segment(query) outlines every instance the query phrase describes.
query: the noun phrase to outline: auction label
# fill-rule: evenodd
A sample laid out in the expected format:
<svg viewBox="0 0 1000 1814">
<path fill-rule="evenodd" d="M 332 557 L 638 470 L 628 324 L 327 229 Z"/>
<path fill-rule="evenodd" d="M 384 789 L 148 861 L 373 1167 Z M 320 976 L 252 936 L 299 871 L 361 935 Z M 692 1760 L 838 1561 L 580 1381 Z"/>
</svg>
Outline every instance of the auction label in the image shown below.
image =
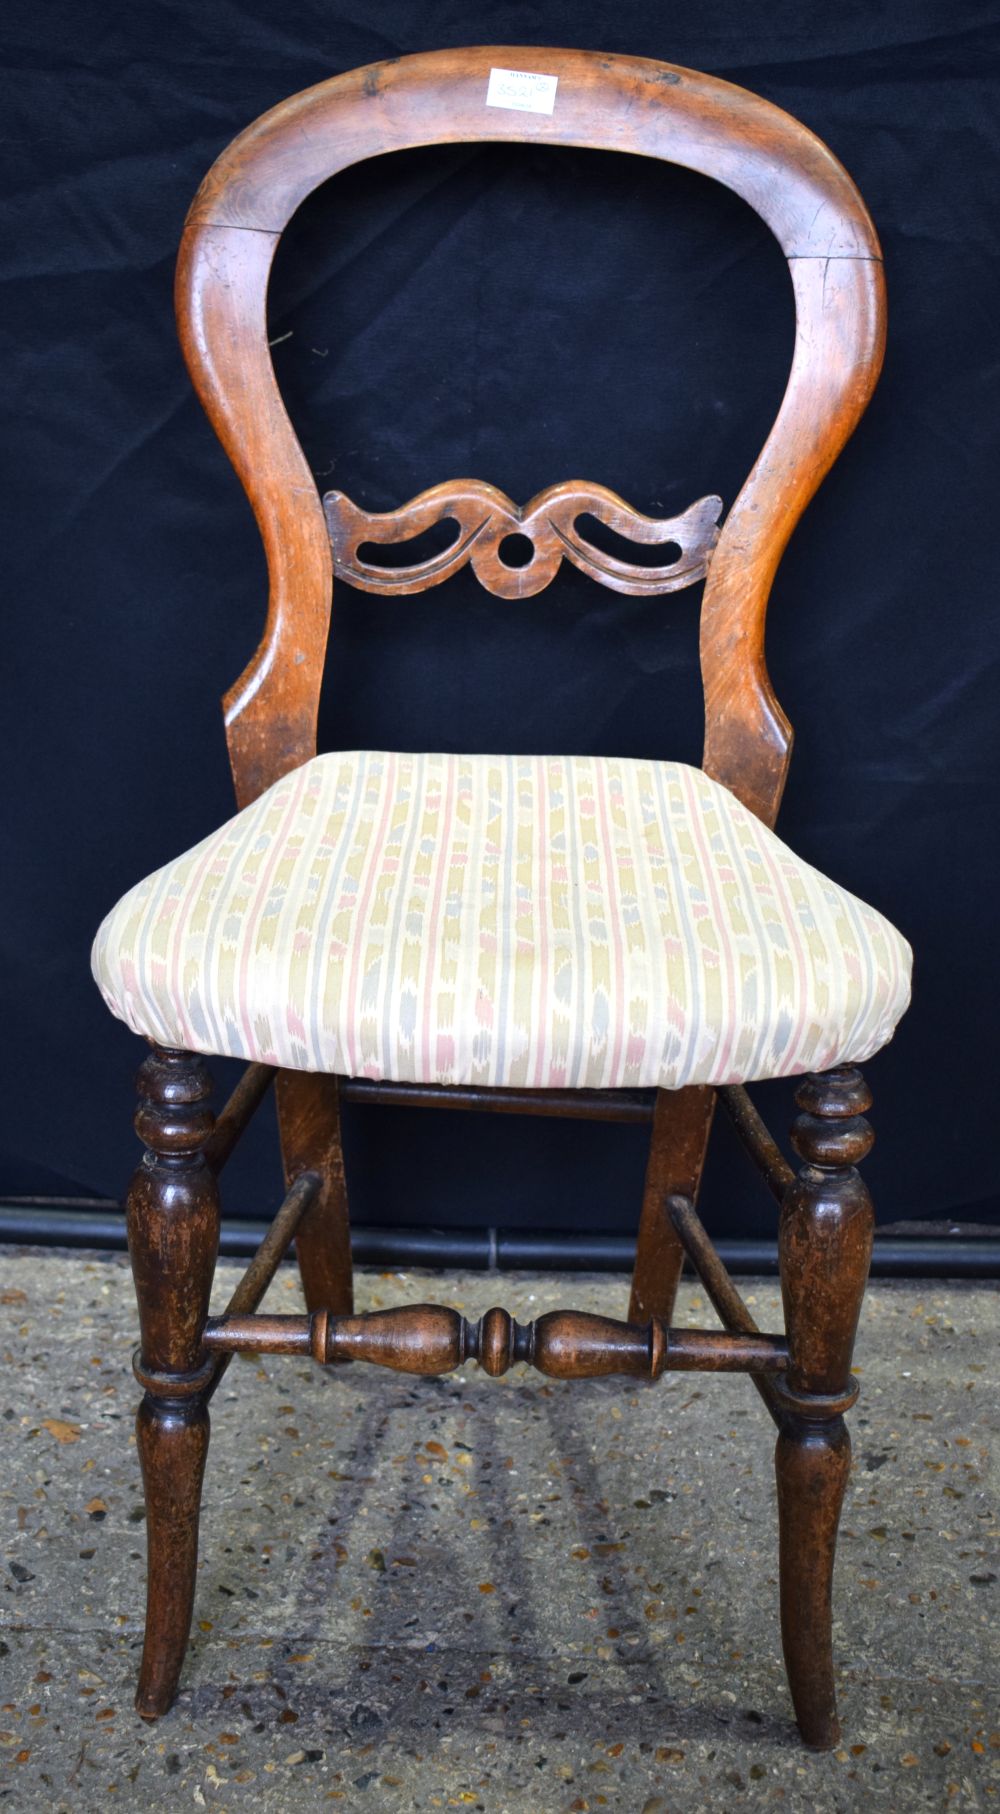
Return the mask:
<svg viewBox="0 0 1000 1814">
<path fill-rule="evenodd" d="M 551 115 L 553 112 L 559 77 L 537 73 L 493 67 L 490 73 L 486 102 L 490 106 Z"/>
</svg>

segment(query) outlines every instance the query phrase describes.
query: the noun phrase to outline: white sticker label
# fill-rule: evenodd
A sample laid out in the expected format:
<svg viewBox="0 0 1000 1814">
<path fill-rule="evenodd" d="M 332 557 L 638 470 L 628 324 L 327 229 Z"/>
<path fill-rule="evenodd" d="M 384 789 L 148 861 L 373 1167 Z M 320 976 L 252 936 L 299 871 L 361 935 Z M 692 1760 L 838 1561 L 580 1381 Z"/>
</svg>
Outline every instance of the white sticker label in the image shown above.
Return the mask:
<svg viewBox="0 0 1000 1814">
<path fill-rule="evenodd" d="M 490 106 L 551 115 L 554 109 L 558 77 L 549 75 L 494 67 L 490 73 L 486 102 Z"/>
</svg>

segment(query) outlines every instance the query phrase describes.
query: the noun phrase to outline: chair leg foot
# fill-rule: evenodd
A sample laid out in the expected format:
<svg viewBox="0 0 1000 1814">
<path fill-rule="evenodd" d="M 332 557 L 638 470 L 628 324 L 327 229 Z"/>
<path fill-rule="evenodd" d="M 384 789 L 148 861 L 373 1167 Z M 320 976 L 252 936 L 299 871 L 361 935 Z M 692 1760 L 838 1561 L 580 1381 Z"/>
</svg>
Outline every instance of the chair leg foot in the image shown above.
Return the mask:
<svg viewBox="0 0 1000 1814">
<path fill-rule="evenodd" d="M 308 1311 L 327 1310 L 339 1316 L 353 1313 L 353 1280 L 348 1203 L 340 1129 L 338 1080 L 333 1076 L 285 1071 L 278 1074 L 276 1090 L 283 1161 L 288 1186 L 305 1170 L 318 1172 L 324 1184 L 301 1224 L 296 1239 L 296 1250 Z"/>
<path fill-rule="evenodd" d="M 147 1536 L 147 1600 L 144 1645 L 135 1707 L 143 1719 L 157 1719 L 168 1711 L 174 1701 L 187 1648 L 194 1601 L 201 1493 L 209 1439 L 209 1414 L 203 1403 L 170 1403 L 146 1397 L 140 1405 L 135 1426 L 145 1493 Z"/>
<path fill-rule="evenodd" d="M 200 1498 L 209 1434 L 209 1416 L 202 1395 L 209 1378 L 202 1341 L 218 1247 L 219 1207 L 216 1182 L 203 1154 L 215 1122 L 206 1105 L 212 1086 L 203 1060 L 178 1050 L 155 1049 L 139 1072 L 140 1103 L 134 1124 L 147 1150 L 129 1189 L 127 1209 L 128 1244 L 139 1309 L 141 1341 L 134 1365 L 145 1394 L 137 1416 L 137 1441 L 146 1498 L 148 1575 L 145 1641 L 136 1706 L 143 1718 L 156 1718 L 167 1712 L 174 1698 L 188 1642 L 195 1586 Z"/>
<path fill-rule="evenodd" d="M 870 1198 L 854 1164 L 869 1151 L 874 1136 L 863 1114 L 872 1100 L 860 1072 L 846 1067 L 804 1079 L 795 1096 L 801 1112 L 792 1128 L 793 1143 L 804 1163 L 783 1197 L 779 1235 L 779 1256 L 789 1354 L 789 1370 L 775 1385 L 783 1416 L 775 1456 L 778 1497 L 782 1640 L 792 1699 L 803 1741 L 814 1749 L 830 1749 L 839 1739 L 832 1648 L 832 1581 L 838 1524 L 850 1466 L 851 1446 L 843 1415 L 857 1397 L 851 1374 L 854 1341 L 870 1262 L 874 1218 Z"/>
<path fill-rule="evenodd" d="M 840 1729 L 836 1706 L 832 1644 L 832 1580 L 839 1517 L 850 1466 L 850 1439 L 842 1418 L 829 1425 L 789 1425 L 779 1433 L 775 1454 L 779 1527 L 781 1626 L 784 1657 L 798 1726 L 803 1740 L 811 1749 L 829 1749 L 839 1741 Z"/>
</svg>

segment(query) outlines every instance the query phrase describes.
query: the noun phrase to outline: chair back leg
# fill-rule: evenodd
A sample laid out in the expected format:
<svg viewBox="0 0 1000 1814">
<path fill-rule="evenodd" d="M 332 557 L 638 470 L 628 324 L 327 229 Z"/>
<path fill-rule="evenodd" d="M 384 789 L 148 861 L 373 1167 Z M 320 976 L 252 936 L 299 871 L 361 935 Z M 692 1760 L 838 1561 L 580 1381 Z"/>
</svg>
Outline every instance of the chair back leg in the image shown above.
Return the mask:
<svg viewBox="0 0 1000 1814">
<path fill-rule="evenodd" d="M 316 1172 L 323 1182 L 320 1190 L 297 1230 L 296 1250 L 308 1310 L 327 1310 L 336 1315 L 349 1315 L 353 1309 L 353 1278 L 347 1191 L 341 1137 L 338 1079 L 333 1076 L 300 1072 L 281 1071 L 276 1082 L 278 1116 L 285 1176 L 289 1188 L 303 1172 Z"/>
<path fill-rule="evenodd" d="M 685 1254 L 669 1215 L 668 1200 L 673 1195 L 697 1202 L 706 1149 L 715 1108 L 716 1092 L 712 1088 L 692 1087 L 677 1091 L 657 1090 L 629 1306 L 628 1321 L 641 1324 L 656 1316 L 669 1325 Z"/>
</svg>

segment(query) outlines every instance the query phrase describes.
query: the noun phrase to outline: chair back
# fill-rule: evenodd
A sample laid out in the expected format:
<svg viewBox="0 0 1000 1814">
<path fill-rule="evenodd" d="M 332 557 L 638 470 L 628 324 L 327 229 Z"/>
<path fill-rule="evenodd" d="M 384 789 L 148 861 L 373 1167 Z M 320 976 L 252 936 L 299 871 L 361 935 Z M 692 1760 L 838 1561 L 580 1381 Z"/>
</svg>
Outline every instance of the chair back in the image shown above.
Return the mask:
<svg viewBox="0 0 1000 1814">
<path fill-rule="evenodd" d="M 705 577 L 699 646 L 705 699 L 704 767 L 768 824 L 774 823 L 791 753 L 791 728 L 774 694 L 765 663 L 763 623 L 774 574 L 790 533 L 867 406 L 882 364 L 885 312 L 881 253 L 872 222 L 854 185 L 834 156 L 809 130 L 766 100 L 727 82 L 661 62 L 595 52 L 478 47 L 402 57 L 339 75 L 282 102 L 235 139 L 207 174 L 187 219 L 178 266 L 177 313 L 184 354 L 198 393 L 251 501 L 266 549 L 271 592 L 264 635 L 251 662 L 224 698 L 228 745 L 240 806 L 313 755 L 335 573 L 373 592 L 412 592 L 442 581 L 466 559 L 489 588 L 505 597 L 526 597 L 548 583 L 564 557 L 620 592 L 670 591 Z M 789 262 L 796 307 L 796 340 L 786 392 L 765 445 L 719 532 L 720 499 L 702 499 L 670 521 L 644 517 L 602 485 L 581 481 L 558 483 L 521 507 L 483 480 L 447 481 L 393 512 L 373 517 L 336 492 L 321 499 L 279 393 L 269 352 L 266 313 L 268 279 L 278 240 L 295 210 L 317 186 L 357 161 L 432 143 L 526 141 L 616 150 L 665 160 L 713 177 L 746 200 L 774 232 Z M 407 568 L 384 568 L 365 556 L 366 544 L 402 541 L 447 518 L 456 525 L 456 538 L 444 554 Z M 587 539 L 579 519 L 590 515 L 637 542 L 672 544 L 673 553 L 654 568 L 608 556 Z M 530 559 L 519 567 L 504 556 L 511 534 L 527 535 Z"/>
</svg>

